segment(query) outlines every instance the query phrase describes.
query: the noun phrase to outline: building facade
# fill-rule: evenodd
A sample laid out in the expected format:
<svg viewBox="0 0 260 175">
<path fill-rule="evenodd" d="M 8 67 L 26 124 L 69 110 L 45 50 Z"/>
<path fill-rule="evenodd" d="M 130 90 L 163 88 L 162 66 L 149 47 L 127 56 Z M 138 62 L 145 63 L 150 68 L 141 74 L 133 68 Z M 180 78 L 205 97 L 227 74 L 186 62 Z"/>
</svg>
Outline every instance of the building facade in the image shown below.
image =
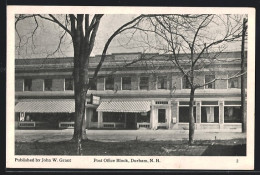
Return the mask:
<svg viewBox="0 0 260 175">
<path fill-rule="evenodd" d="M 188 84 L 179 71 L 169 60 L 169 55 L 132 53 L 122 54 L 116 54 L 108 55 L 98 75 L 97 83 L 91 79 L 101 56 L 91 57 L 89 65 L 89 81 L 91 85 L 88 95 L 84 120 L 86 128 L 125 129 L 166 129 L 187 130 L 189 126 L 188 121 L 188 108 L 190 88 Z M 51 58 L 47 59 L 15 59 L 15 114 L 16 128 L 46 128 L 50 129 L 67 128 L 73 128 L 74 122 L 73 77 L 72 78 L 73 58 Z M 228 52 L 219 54 L 215 62 L 197 72 L 195 76 L 195 83 L 202 84 L 206 83 L 216 78 L 220 78 L 224 79 L 195 90 L 194 114 L 195 118 L 195 128 L 198 130 L 218 130 L 241 131 L 241 78 L 227 79 L 240 71 L 240 52 Z"/>
</svg>

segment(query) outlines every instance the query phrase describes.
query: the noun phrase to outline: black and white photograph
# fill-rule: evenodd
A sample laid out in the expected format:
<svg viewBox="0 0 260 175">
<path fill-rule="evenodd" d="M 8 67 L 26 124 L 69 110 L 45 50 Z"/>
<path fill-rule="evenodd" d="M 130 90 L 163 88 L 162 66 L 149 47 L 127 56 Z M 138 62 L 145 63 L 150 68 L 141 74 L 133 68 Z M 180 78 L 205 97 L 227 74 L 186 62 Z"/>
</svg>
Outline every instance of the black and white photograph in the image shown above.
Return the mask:
<svg viewBox="0 0 260 175">
<path fill-rule="evenodd" d="M 210 8 L 140 7 L 86 7 L 8 6 L 7 11 L 8 22 L 7 27 L 8 37 L 7 84 L 7 167 L 12 168 L 56 168 L 157 169 L 226 169 L 249 170 L 254 168 L 254 138 L 255 44 L 255 11 L 251 8 Z"/>
</svg>

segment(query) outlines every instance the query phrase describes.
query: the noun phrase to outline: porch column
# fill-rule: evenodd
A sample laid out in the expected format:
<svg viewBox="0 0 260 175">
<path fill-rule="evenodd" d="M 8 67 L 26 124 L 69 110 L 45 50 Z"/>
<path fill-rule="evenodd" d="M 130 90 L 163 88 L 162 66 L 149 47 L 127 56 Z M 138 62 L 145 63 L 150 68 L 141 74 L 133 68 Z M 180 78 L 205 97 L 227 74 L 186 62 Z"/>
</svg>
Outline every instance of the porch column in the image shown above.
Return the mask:
<svg viewBox="0 0 260 175">
<path fill-rule="evenodd" d="M 171 101 L 168 101 L 168 108 L 167 121 L 168 129 L 172 128 L 171 127 L 171 120 L 172 118 L 171 113 L 172 115 L 171 108 Z"/>
<path fill-rule="evenodd" d="M 103 112 L 98 112 L 98 128 L 101 128 L 102 127 L 102 123 L 103 121 L 102 120 L 103 116 Z"/>
<path fill-rule="evenodd" d="M 200 129 L 201 121 L 201 101 L 196 101 L 196 129 Z"/>
<path fill-rule="evenodd" d="M 150 121 L 151 129 L 156 129 L 155 126 L 155 116 L 156 118 L 155 114 L 154 101 L 155 100 L 152 100 L 151 107 L 150 117 Z"/>
<path fill-rule="evenodd" d="M 223 129 L 224 127 L 224 101 L 219 101 L 219 123 L 220 129 Z"/>
</svg>

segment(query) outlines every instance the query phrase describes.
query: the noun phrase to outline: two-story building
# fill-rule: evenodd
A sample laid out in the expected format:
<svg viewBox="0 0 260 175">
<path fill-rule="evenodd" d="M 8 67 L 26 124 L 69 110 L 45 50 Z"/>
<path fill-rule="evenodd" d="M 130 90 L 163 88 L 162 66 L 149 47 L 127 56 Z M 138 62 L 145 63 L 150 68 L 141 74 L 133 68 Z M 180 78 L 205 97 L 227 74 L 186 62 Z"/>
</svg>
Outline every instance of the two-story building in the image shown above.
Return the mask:
<svg viewBox="0 0 260 175">
<path fill-rule="evenodd" d="M 98 75 L 97 83 L 90 78 L 91 85 L 88 95 L 85 114 L 86 128 L 113 128 L 138 129 L 142 128 L 149 129 L 173 129 L 184 130 L 188 129 L 188 106 L 190 89 L 188 85 L 180 72 L 169 60 L 169 55 L 132 53 L 122 53 L 116 54 L 108 55 Z M 47 128 L 51 129 L 64 128 L 73 128 L 74 122 L 74 110 L 75 106 L 73 98 L 74 92 L 72 73 L 73 63 L 73 58 L 44 58 L 40 59 L 15 59 L 15 114 L 16 128 Z M 210 64 L 196 73 L 195 78 L 195 82 L 199 84 L 204 84 L 216 78 L 223 78 L 226 80 L 219 80 L 214 83 L 198 89 L 195 92 L 194 114 L 197 130 L 209 129 L 241 131 L 241 83 L 240 78 L 227 79 L 240 71 L 240 52 L 226 52 L 218 55 L 214 64 Z M 89 70 L 89 75 L 92 76 L 101 56 L 90 57 Z M 101 99 L 95 99 L 94 105 L 90 94 Z"/>
</svg>

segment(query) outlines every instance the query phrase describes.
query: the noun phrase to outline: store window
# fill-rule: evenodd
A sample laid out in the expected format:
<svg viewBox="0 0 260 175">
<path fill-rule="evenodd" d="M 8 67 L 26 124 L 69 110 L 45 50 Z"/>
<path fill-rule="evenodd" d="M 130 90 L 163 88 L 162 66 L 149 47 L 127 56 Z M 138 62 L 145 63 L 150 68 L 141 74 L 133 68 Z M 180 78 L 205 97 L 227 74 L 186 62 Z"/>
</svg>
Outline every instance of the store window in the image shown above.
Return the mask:
<svg viewBox="0 0 260 175">
<path fill-rule="evenodd" d="M 97 90 L 97 87 L 96 82 L 93 78 L 89 78 L 89 90 Z"/>
<path fill-rule="evenodd" d="M 114 90 L 114 78 L 110 77 L 106 78 L 105 79 L 105 90 Z"/>
<path fill-rule="evenodd" d="M 91 118 L 91 122 L 98 122 L 98 113 L 95 108 L 94 110 L 93 108 L 93 114 Z"/>
<path fill-rule="evenodd" d="M 131 77 L 122 77 L 122 90 L 131 90 Z"/>
<path fill-rule="evenodd" d="M 189 121 L 189 106 L 180 106 L 179 109 L 179 122 L 184 123 L 188 123 Z M 196 122 L 196 107 L 194 107 L 193 110 L 194 121 Z"/>
<path fill-rule="evenodd" d="M 215 79 L 215 75 L 205 75 L 205 83 L 208 83 Z M 205 86 L 206 89 L 215 89 L 215 82 L 213 83 L 211 83 Z"/>
<path fill-rule="evenodd" d="M 150 121 L 150 110 L 149 112 L 139 113 L 137 113 L 137 122 L 140 123 L 144 122 L 149 123 Z"/>
<path fill-rule="evenodd" d="M 166 109 L 158 109 L 158 123 L 166 123 Z"/>
<path fill-rule="evenodd" d="M 124 113 L 114 112 L 103 112 L 103 122 L 123 122 L 125 121 L 124 117 Z"/>
<path fill-rule="evenodd" d="M 65 81 L 65 90 L 73 90 L 73 79 L 71 78 L 66 78 Z"/>
<path fill-rule="evenodd" d="M 24 82 L 24 91 L 32 91 L 32 79 L 25 79 Z"/>
<path fill-rule="evenodd" d="M 227 123 L 241 123 L 241 106 L 225 106 L 224 109 L 224 122 Z"/>
<path fill-rule="evenodd" d="M 44 90 L 47 91 L 52 91 L 52 79 L 45 79 L 44 82 Z"/>
<path fill-rule="evenodd" d="M 149 77 L 140 77 L 140 81 L 139 86 L 140 90 L 148 90 L 148 87 L 149 83 L 148 85 L 149 81 Z"/>
<path fill-rule="evenodd" d="M 219 107 L 217 106 L 202 106 L 201 109 L 201 122 L 204 123 L 219 123 Z"/>
<path fill-rule="evenodd" d="M 190 85 L 187 78 L 185 77 L 183 77 L 182 80 L 182 88 L 185 89 L 190 89 Z"/>
<path fill-rule="evenodd" d="M 167 89 L 167 77 L 165 76 L 159 76 L 158 78 L 157 85 L 157 89 Z"/>
</svg>

